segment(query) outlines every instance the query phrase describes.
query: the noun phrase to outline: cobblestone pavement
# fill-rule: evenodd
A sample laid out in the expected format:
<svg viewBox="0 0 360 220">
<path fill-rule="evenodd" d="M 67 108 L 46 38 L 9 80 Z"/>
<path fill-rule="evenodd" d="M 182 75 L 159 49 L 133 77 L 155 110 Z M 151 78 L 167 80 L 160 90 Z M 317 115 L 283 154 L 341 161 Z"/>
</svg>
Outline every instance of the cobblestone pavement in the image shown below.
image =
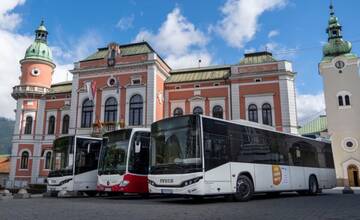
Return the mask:
<svg viewBox="0 0 360 220">
<path fill-rule="evenodd" d="M 259 219 L 263 220 L 270 219 L 282 220 L 281 219 L 291 220 L 294 219 L 327 219 L 331 220 L 340 219 L 360 219 L 360 195 L 355 195 L 323 194 L 315 197 L 305 196 L 299 196 L 295 194 L 287 194 L 276 197 L 271 197 L 263 195 L 256 196 L 252 201 L 244 203 L 235 202 L 222 198 L 212 198 L 201 201 L 196 201 L 191 199 L 175 198 L 166 198 L 152 197 L 148 199 L 142 199 L 134 196 L 130 196 L 123 198 L 116 197 L 108 198 L 104 197 L 86 198 L 36 198 L 24 199 L 0 200 L 0 219 L 5 220 L 9 219 L 13 220 L 30 219 L 60 219 L 64 220 L 77 219 L 93 220 L 98 219 L 182 219 Z"/>
</svg>

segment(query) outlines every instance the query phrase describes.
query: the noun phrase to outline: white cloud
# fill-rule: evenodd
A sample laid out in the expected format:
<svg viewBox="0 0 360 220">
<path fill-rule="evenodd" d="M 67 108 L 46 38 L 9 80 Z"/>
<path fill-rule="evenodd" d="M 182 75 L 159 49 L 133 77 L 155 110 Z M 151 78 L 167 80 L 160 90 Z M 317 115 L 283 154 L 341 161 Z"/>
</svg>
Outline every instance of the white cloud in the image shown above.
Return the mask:
<svg viewBox="0 0 360 220">
<path fill-rule="evenodd" d="M 21 73 L 19 61 L 24 58 L 24 53 L 26 49 L 32 42 L 33 38 L 29 36 L 24 36 L 17 34 L 12 33 L 5 30 L 0 30 L 0 43 L 1 47 L 0 54 L 0 110 L 0 116 L 10 118 L 14 118 L 15 100 L 11 97 L 12 87 L 19 83 L 19 77 Z"/>
<path fill-rule="evenodd" d="M 11 118 L 15 116 L 13 111 L 15 107 L 15 101 L 10 95 L 12 91 L 12 86 L 18 84 L 21 71 L 20 70 L 19 60 L 20 60 L 24 57 L 24 53 L 26 49 L 33 41 L 33 37 L 25 35 L 22 35 L 12 32 L 21 22 L 21 17 L 17 14 L 11 12 L 15 7 L 24 3 L 24 0 L 2 0 L 0 6 L 0 46 L 1 44 L 0 56 L 0 116 Z"/>
<path fill-rule="evenodd" d="M 310 121 L 320 115 L 325 114 L 325 104 L 324 95 L 321 91 L 321 93 L 315 94 L 298 94 L 297 97 L 297 111 L 299 123 L 300 125 Z"/>
<path fill-rule="evenodd" d="M 211 63 L 211 55 L 205 48 L 205 47 L 209 40 L 202 31 L 199 30 L 181 14 L 180 9 L 176 7 L 173 11 L 168 14 L 166 19 L 155 34 L 148 30 L 143 30 L 138 33 L 134 40 L 136 42 L 145 41 L 149 41 L 159 53 L 165 55 L 165 59 L 173 68 L 190 67 L 198 66 L 198 60 L 202 59 L 202 65 L 207 65 Z"/>
<path fill-rule="evenodd" d="M 191 53 L 179 56 L 174 55 L 170 55 L 166 57 L 166 61 L 171 67 L 175 69 L 193 67 L 197 67 L 199 64 L 199 60 L 201 60 L 200 65 L 201 66 L 208 66 L 212 63 L 212 58 L 210 54 L 206 52 L 193 52 Z"/>
<path fill-rule="evenodd" d="M 274 57 L 277 59 L 285 59 L 289 60 L 294 58 L 295 57 L 297 52 L 298 52 L 298 48 L 290 48 L 285 45 L 274 41 L 271 41 L 259 47 L 259 51 L 263 51 L 265 50 L 270 52 L 273 53 Z"/>
<path fill-rule="evenodd" d="M 96 47 L 102 45 L 102 40 L 100 36 L 97 32 L 93 31 L 88 31 L 87 33 L 81 36 L 77 40 L 73 42 L 63 43 L 62 47 L 56 46 L 51 47 L 53 55 L 53 59 L 56 65 L 52 81 L 54 83 L 70 80 L 72 79 L 72 75 L 69 70 L 73 69 L 73 62 L 76 62 L 85 58 L 94 52 Z"/>
<path fill-rule="evenodd" d="M 277 30 L 271 30 L 268 34 L 268 38 L 271 38 L 276 36 L 279 35 L 279 31 Z"/>
<path fill-rule="evenodd" d="M 0 116 L 10 118 L 14 118 L 15 100 L 11 97 L 12 87 L 19 84 L 19 78 L 21 74 L 19 61 L 24 58 L 25 51 L 32 43 L 34 39 L 34 35 L 26 35 L 17 33 L 16 30 L 20 25 L 22 19 L 20 15 L 12 12 L 13 9 L 25 3 L 25 0 L 1 0 L 0 9 L 0 46 L 1 44 L 0 57 Z M 95 47 L 101 42 L 101 39 L 96 32 L 88 32 L 77 40 L 71 44 L 66 45 L 62 47 L 56 46 L 51 47 L 54 57 L 54 62 L 57 66 L 53 76 L 53 83 L 67 80 L 71 80 L 72 75 L 67 71 L 73 68 L 73 62 L 84 58 L 93 52 Z"/>
<path fill-rule="evenodd" d="M 124 17 L 123 17 L 117 22 L 116 27 L 120 29 L 121 30 L 125 30 L 129 29 L 133 27 L 134 17 L 134 15 L 130 15 L 132 16 Z"/>
<path fill-rule="evenodd" d="M 25 3 L 25 0 L 1 0 L 0 9 L 0 29 L 7 30 L 13 30 L 21 21 L 21 17 L 19 14 L 10 12 L 16 7 Z"/>
<path fill-rule="evenodd" d="M 253 39 L 254 36 L 258 29 L 258 20 L 261 15 L 266 11 L 275 9 L 280 8 L 286 5 L 287 0 L 229 0 L 221 7 L 221 11 L 223 15 L 223 19 L 219 22 L 215 28 L 212 28 L 231 46 L 237 48 L 241 48 L 248 42 Z"/>
</svg>

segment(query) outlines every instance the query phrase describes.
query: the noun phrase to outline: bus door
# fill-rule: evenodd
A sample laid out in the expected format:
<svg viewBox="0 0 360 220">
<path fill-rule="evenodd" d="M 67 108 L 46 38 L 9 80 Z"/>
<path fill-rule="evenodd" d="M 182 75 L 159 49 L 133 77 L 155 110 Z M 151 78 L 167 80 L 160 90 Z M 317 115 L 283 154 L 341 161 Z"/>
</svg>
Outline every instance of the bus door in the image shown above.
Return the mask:
<svg viewBox="0 0 360 220">
<path fill-rule="evenodd" d="M 99 157 L 101 145 L 101 138 L 77 137 L 75 137 L 75 158 L 74 175 L 73 179 L 74 179 L 74 191 L 81 190 L 95 190 L 97 181 L 97 168 Z"/>
<path fill-rule="evenodd" d="M 149 158 L 150 133 L 151 132 L 145 132 L 139 131 L 134 133 L 133 140 L 131 146 L 129 158 L 129 164 L 128 171 L 131 173 L 137 174 L 146 175 L 148 174 Z"/>
</svg>

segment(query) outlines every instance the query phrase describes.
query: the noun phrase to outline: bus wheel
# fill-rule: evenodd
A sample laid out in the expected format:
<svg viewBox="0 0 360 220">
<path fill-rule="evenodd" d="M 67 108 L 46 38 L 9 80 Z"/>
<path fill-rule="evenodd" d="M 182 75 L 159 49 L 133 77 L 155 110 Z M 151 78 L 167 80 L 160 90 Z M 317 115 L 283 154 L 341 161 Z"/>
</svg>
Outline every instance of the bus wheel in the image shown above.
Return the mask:
<svg viewBox="0 0 360 220">
<path fill-rule="evenodd" d="M 316 177 L 312 175 L 311 177 L 310 175 L 309 182 L 309 189 L 308 194 L 311 195 L 316 195 L 319 191 L 318 183 Z"/>
<path fill-rule="evenodd" d="M 96 196 L 97 192 L 95 191 L 86 191 L 85 193 L 88 197 L 92 197 Z"/>
<path fill-rule="evenodd" d="M 267 194 L 266 192 L 267 196 L 272 197 L 279 197 L 280 196 L 280 192 L 267 192 Z"/>
<path fill-rule="evenodd" d="M 191 199 L 195 201 L 196 202 L 203 202 L 204 198 L 203 196 L 191 196 Z"/>
<path fill-rule="evenodd" d="M 238 201 L 244 202 L 249 200 L 252 198 L 254 191 L 254 187 L 253 183 L 250 178 L 244 175 L 240 175 L 238 178 L 236 185 L 236 192 L 234 196 L 234 198 L 237 202 Z"/>
</svg>

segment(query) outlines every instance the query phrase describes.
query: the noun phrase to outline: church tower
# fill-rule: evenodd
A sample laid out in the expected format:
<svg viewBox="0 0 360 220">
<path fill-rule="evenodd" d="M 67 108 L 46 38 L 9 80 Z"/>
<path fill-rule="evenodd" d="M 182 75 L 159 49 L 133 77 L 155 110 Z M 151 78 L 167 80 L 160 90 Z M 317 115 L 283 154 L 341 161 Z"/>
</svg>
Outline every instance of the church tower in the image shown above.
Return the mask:
<svg viewBox="0 0 360 220">
<path fill-rule="evenodd" d="M 44 95 L 49 92 L 51 85 L 55 64 L 53 63 L 51 50 L 47 44 L 47 39 L 48 33 L 43 21 L 35 31 L 35 41 L 27 48 L 24 59 L 20 60 L 21 69 L 20 84 L 13 87 L 12 97 L 17 101 L 14 134 L 13 133 L 10 179 L 12 181 L 19 178 L 27 182 L 37 182 L 37 177 L 39 173 L 39 167 L 41 151 L 40 142 L 44 124 L 44 112 L 45 102 Z"/>
<path fill-rule="evenodd" d="M 350 42 L 343 39 L 341 26 L 338 19 L 335 15 L 332 3 L 330 6 L 330 16 L 326 32 L 328 35 L 328 41 L 323 48 L 323 57 L 319 65 L 319 72 L 323 79 L 325 100 L 329 134 L 331 135 L 332 148 L 333 152 L 338 186 L 344 187 L 344 192 L 351 192 L 350 186 L 360 186 L 360 150 L 359 146 L 360 142 L 360 89 L 359 58 L 355 54 L 351 52 L 352 46 Z"/>
</svg>

